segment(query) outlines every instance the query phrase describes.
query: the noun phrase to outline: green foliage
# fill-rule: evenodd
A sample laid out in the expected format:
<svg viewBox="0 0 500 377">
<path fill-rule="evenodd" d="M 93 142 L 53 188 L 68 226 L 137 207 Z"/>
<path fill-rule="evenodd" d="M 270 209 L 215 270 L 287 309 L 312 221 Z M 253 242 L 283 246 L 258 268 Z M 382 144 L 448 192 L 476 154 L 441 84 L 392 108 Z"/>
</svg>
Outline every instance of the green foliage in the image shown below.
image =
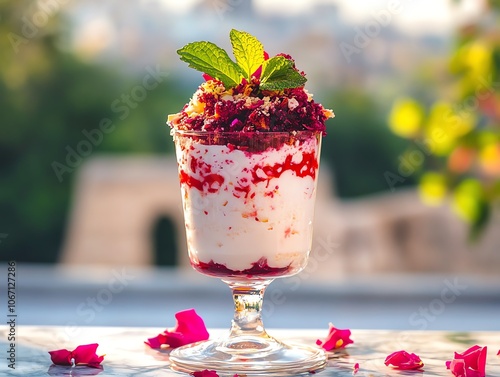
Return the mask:
<svg viewBox="0 0 500 377">
<path fill-rule="evenodd" d="M 54 25 L 47 25 L 45 29 L 19 46 L 17 54 L 8 38 L 0 40 L 0 112 L 2 116 L 0 135 L 0 232 L 9 236 L 2 239 L 0 256 L 2 260 L 14 259 L 20 262 L 54 262 L 61 248 L 70 209 L 73 181 L 76 177 L 79 163 L 73 166 L 67 165 L 68 148 L 75 150 L 82 141 L 89 139 L 82 133 L 98 129 L 103 119 L 110 119 L 113 131 L 103 134 L 102 142 L 92 145 L 92 151 L 88 156 L 82 155 L 81 163 L 97 152 L 130 153 L 167 153 L 173 150 L 165 120 L 167 114 L 177 111 L 188 98 L 188 92 L 180 92 L 178 83 L 166 79 L 147 93 L 147 99 L 128 108 L 128 113 L 114 111 L 111 107 L 114 101 L 122 101 L 122 96 L 130 94 L 131 89 L 141 84 L 146 72 L 140 72 L 130 77 L 119 75 L 112 68 L 85 64 L 74 57 L 55 48 L 56 37 L 51 30 L 57 30 L 58 17 L 54 15 L 51 20 Z M 23 36 L 19 20 L 30 9 L 27 1 L 0 3 L 0 13 L 4 16 L 0 27 L 3 36 L 12 33 Z M 54 161 L 65 165 L 70 169 L 58 178 L 53 167 Z"/>
<path fill-rule="evenodd" d="M 390 124 L 392 131 L 398 135 L 419 142 L 425 140 L 432 154 L 432 162 L 433 170 L 424 172 L 420 181 L 419 189 L 424 202 L 434 205 L 441 203 L 447 196 L 451 197 L 453 209 L 459 217 L 470 224 L 471 239 L 477 239 L 487 223 L 492 209 L 500 199 L 500 194 L 497 189 L 500 184 L 500 87 L 500 43 L 498 37 L 500 30 L 500 9 L 498 1 L 491 1 L 485 9 L 484 17 L 490 22 L 478 20 L 476 24 L 470 24 L 458 31 L 455 49 L 450 56 L 449 67 L 450 84 L 447 97 L 441 95 L 426 109 L 415 100 L 407 99 L 396 101 L 390 115 Z"/>
<path fill-rule="evenodd" d="M 389 132 L 379 110 L 372 99 L 366 94 L 360 92 L 345 90 L 339 93 L 335 93 L 324 101 L 326 107 L 332 107 L 336 115 L 334 119 L 329 121 L 327 128 L 328 134 L 323 140 L 322 155 L 322 163 L 333 168 L 335 176 L 335 185 L 339 196 L 345 198 L 351 198 L 389 190 L 384 174 L 387 170 L 397 172 L 398 156 L 402 154 L 409 143 L 394 136 Z M 401 187 L 416 183 L 411 175 L 397 186 Z"/>
</svg>

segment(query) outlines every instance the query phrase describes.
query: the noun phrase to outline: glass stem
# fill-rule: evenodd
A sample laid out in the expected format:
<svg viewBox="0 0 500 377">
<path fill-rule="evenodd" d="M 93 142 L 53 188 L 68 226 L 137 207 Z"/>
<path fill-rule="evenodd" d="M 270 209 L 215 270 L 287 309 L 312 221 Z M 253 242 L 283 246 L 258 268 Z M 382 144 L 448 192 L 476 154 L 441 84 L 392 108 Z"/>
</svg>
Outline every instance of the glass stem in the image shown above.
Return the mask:
<svg viewBox="0 0 500 377">
<path fill-rule="evenodd" d="M 242 336 L 252 336 L 262 338 L 269 338 L 264 328 L 262 317 L 263 298 L 265 290 L 272 280 L 261 281 L 243 284 L 242 283 L 226 281 L 232 291 L 235 310 L 230 334 L 230 338 Z"/>
</svg>

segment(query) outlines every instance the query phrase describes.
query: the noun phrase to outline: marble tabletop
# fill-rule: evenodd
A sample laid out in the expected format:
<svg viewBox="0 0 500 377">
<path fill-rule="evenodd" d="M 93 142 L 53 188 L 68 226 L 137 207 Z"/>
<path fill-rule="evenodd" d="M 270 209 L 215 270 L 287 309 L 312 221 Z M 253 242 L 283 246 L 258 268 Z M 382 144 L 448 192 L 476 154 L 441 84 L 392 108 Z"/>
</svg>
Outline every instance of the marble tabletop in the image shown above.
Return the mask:
<svg viewBox="0 0 500 377">
<path fill-rule="evenodd" d="M 183 374 L 169 370 L 168 352 L 153 350 L 143 344 L 145 339 L 156 335 L 165 329 L 146 327 L 86 327 L 81 331 L 75 332 L 73 328 L 52 326 L 18 326 L 16 330 L 15 351 L 15 370 L 8 367 L 9 344 L 8 337 L 10 329 L 6 326 L 0 326 L 0 345 L 1 353 L 0 376 L 85 376 L 89 375 L 108 376 L 134 376 L 155 377 L 182 376 Z M 354 363 L 359 363 L 360 368 L 356 375 L 365 377 L 380 376 L 452 376 L 445 366 L 445 361 L 451 359 L 454 351 L 461 352 L 473 345 L 488 346 L 486 373 L 488 377 L 500 376 L 500 357 L 496 355 L 500 347 L 500 332 L 464 332 L 418 331 L 352 330 L 352 338 L 355 342 L 342 351 L 330 354 L 327 369 L 315 374 L 319 377 L 337 376 L 352 376 Z M 64 348 L 72 349 L 79 344 L 99 343 L 98 354 L 105 354 L 102 370 L 83 367 L 74 368 L 51 365 L 48 351 Z M 388 354 L 401 349 L 418 354 L 425 364 L 424 371 L 397 371 L 385 366 L 383 362 Z M 268 329 L 270 334 L 282 340 L 313 345 L 316 339 L 325 337 L 328 330 Z M 212 338 L 223 336 L 228 330 L 209 329 Z"/>
</svg>

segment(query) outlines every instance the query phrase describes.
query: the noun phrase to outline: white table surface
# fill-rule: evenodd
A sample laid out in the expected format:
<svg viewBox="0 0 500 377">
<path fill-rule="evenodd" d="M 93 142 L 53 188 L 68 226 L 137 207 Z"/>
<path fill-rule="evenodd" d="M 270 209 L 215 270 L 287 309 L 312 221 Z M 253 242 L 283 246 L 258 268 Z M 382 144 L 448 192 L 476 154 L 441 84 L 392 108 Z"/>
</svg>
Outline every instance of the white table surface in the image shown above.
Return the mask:
<svg viewBox="0 0 500 377">
<path fill-rule="evenodd" d="M 167 351 L 152 350 L 143 343 L 145 339 L 156 335 L 165 329 L 146 327 L 83 327 L 76 337 L 71 335 L 74 329 L 55 326 L 17 326 L 16 331 L 16 370 L 8 368 L 6 361 L 8 353 L 8 326 L 0 326 L 0 347 L 1 353 L 0 376 L 83 376 L 98 372 L 97 376 L 142 376 L 146 377 L 161 376 L 181 376 L 185 374 L 170 371 Z M 327 368 L 314 375 L 319 377 L 336 376 L 352 376 L 354 363 L 360 363 L 360 368 L 356 376 L 370 377 L 375 376 L 452 376 L 445 366 L 445 361 L 451 359 L 454 351 L 461 352 L 473 345 L 488 346 L 486 373 L 488 377 L 500 376 L 500 357 L 495 355 L 500 348 L 500 332 L 476 332 L 416 331 L 352 330 L 352 338 L 355 343 L 342 351 L 331 354 Z M 98 354 L 106 354 L 101 370 L 86 368 L 52 367 L 48 351 L 62 348 L 73 349 L 79 344 L 99 343 Z M 397 371 L 385 366 L 383 362 L 387 355 L 401 349 L 418 354 L 425 364 L 424 371 Z M 317 338 L 325 338 L 328 328 L 323 329 L 267 329 L 270 334 L 282 340 L 287 340 L 313 345 Z M 208 329 L 212 338 L 223 336 L 228 330 Z"/>
</svg>

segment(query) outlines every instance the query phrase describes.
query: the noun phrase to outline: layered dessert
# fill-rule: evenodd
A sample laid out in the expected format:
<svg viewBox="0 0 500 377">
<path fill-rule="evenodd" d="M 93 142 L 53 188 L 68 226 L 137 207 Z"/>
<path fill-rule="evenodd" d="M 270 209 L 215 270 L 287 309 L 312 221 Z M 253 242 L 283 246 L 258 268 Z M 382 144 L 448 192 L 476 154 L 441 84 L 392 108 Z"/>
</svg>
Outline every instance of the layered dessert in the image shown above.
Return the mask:
<svg viewBox="0 0 500 377">
<path fill-rule="evenodd" d="M 232 30 L 230 35 L 237 63 L 232 62 L 224 51 L 209 42 L 195 42 L 178 51 L 182 59 L 203 72 L 205 80 L 180 112 L 169 116 L 168 122 L 174 136 L 184 210 L 187 239 L 191 263 L 195 269 L 212 276 L 257 279 L 291 275 L 301 270 L 306 264 L 312 241 L 312 224 L 318 172 L 321 138 L 325 133 L 325 121 L 334 114 L 314 101 L 311 95 L 304 89 L 305 75 L 296 68 L 293 58 L 282 53 L 270 59 L 258 41 L 247 33 Z M 215 55 L 217 60 L 206 64 Z"/>
</svg>

